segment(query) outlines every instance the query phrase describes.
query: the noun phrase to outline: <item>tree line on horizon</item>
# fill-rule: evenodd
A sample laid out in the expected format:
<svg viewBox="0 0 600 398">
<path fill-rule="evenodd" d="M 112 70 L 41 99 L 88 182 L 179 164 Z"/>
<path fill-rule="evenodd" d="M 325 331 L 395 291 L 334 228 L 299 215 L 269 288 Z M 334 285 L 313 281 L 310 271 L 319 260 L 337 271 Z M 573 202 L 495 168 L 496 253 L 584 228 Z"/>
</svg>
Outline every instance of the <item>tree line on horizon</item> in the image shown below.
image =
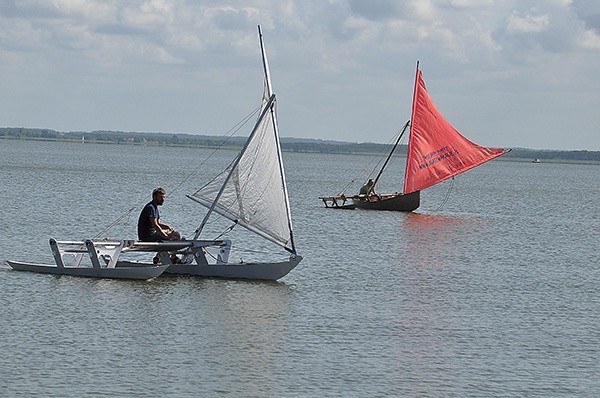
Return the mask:
<svg viewBox="0 0 600 398">
<path fill-rule="evenodd" d="M 157 133 L 122 132 L 118 131 L 61 132 L 50 129 L 32 128 L 0 128 L 0 138 L 65 141 L 80 142 L 172 146 L 185 146 L 239 148 L 245 143 L 248 137 L 229 137 L 204 135 Z M 302 153 L 361 154 L 387 154 L 391 149 L 391 144 L 381 144 L 365 142 L 359 143 L 313 139 L 281 138 L 282 149 L 286 151 Z M 600 151 L 574 150 L 567 151 L 553 150 L 542 150 L 523 148 L 514 148 L 502 158 L 525 159 L 536 159 L 549 161 L 553 160 L 595 162 L 600 162 Z M 399 154 L 406 154 L 407 145 L 400 145 Z"/>
</svg>

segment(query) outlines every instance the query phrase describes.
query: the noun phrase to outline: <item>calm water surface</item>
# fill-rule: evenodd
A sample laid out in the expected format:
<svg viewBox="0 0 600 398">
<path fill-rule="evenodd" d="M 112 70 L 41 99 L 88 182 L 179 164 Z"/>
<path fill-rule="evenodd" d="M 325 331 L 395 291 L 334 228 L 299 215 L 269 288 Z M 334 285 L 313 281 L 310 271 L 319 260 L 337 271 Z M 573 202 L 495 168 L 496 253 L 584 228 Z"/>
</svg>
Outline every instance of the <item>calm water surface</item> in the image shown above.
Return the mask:
<svg viewBox="0 0 600 398">
<path fill-rule="evenodd" d="M 87 396 L 259 397 L 472 396 L 600 396 L 600 266 L 598 262 L 600 166 L 494 161 L 423 193 L 421 207 L 415 214 L 324 209 L 316 197 L 340 192 L 354 177 L 353 191 L 366 179 L 375 157 L 284 153 L 298 252 L 305 257 L 297 269 L 277 283 L 163 277 L 147 282 L 99 280 L 14 272 L 3 261 L 9 259 L 51 262 L 48 238 L 77 239 L 94 236 L 122 215 L 124 220 L 102 236 L 134 238 L 138 212 L 158 184 L 171 192 L 160 215 L 189 236 L 205 212 L 185 197 L 231 160 L 235 152 L 191 149 L 0 140 L 0 177 L 4 198 L 0 213 L 0 331 L 0 393 L 4 396 L 76 397 Z M 247 260 L 281 252 L 242 230 L 233 229 L 234 255 Z M 402 164 L 394 164 L 382 189 L 401 191 Z M 227 226 L 212 223 L 215 235 Z M 164 167 L 151 166 L 156 157 Z M 248 243 L 252 251 L 238 249 Z"/>
</svg>

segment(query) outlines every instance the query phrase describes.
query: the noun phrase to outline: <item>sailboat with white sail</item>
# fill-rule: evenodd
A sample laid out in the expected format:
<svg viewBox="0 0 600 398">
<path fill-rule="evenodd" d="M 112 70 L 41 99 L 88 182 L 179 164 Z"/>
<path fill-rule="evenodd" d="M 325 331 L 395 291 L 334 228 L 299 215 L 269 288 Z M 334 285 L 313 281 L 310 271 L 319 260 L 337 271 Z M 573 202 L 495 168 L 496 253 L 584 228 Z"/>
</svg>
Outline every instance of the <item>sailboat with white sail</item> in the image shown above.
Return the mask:
<svg viewBox="0 0 600 398">
<path fill-rule="evenodd" d="M 219 247 L 216 264 L 208 264 L 205 256 L 198 257 L 199 252 L 187 253 L 185 263 L 170 266 L 165 272 L 175 274 L 184 274 L 213 277 L 260 279 L 276 280 L 284 276 L 299 264 L 302 258 L 296 251 L 293 233 L 290 205 L 282 157 L 276 111 L 276 97 L 273 92 L 267 58 L 261 30 L 259 25 L 259 36 L 264 73 L 264 90 L 260 115 L 244 147 L 226 169 L 209 182 L 188 197 L 209 209 L 195 233 L 194 240 L 198 239 L 211 216 L 217 214 L 230 220 L 281 247 L 289 253 L 288 261 L 260 263 L 228 263 L 231 242 L 227 240 L 221 242 L 215 241 L 213 246 Z M 194 259 L 195 263 L 189 263 L 189 259 Z"/>
<path fill-rule="evenodd" d="M 327 208 L 352 209 L 358 208 L 370 210 L 415 211 L 420 205 L 420 192 L 425 189 L 455 176 L 500 156 L 509 151 L 502 148 L 488 148 L 473 143 L 454 128 L 438 110 L 428 92 L 420 69 L 417 63 L 411 118 L 404 127 L 377 176 L 370 184 L 368 192 L 356 194 L 342 194 L 320 197 Z M 410 129 L 403 192 L 397 193 L 377 194 L 375 188 L 393 153 L 397 150 L 400 140 L 409 125 Z"/>
<path fill-rule="evenodd" d="M 264 89 L 259 116 L 243 148 L 226 169 L 209 182 L 187 197 L 209 209 L 192 239 L 160 242 L 143 242 L 132 240 L 113 241 L 90 239 L 75 242 L 49 240 L 56 265 L 40 264 L 17 261 L 8 261 L 9 265 L 16 270 L 78 276 L 107 278 L 152 279 L 163 273 L 192 275 L 204 277 L 269 280 L 277 280 L 288 274 L 303 258 L 297 254 L 294 241 L 290 205 L 282 158 L 276 111 L 276 97 L 272 89 L 269 69 L 260 25 L 258 29 L 264 74 Z M 287 251 L 288 258 L 281 261 L 255 262 L 229 262 L 232 241 L 228 239 L 200 239 L 208 220 L 216 215 L 220 215 L 275 244 Z M 159 254 L 160 264 L 141 262 L 126 254 L 150 252 Z"/>
</svg>

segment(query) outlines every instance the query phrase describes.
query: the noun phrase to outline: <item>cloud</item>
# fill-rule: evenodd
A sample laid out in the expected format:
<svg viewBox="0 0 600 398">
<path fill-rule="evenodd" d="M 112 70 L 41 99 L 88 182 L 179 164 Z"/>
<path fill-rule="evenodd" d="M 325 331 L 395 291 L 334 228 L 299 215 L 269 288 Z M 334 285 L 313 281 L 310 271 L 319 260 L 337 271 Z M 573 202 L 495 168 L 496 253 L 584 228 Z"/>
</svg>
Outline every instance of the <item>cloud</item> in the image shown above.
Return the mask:
<svg viewBox="0 0 600 398">
<path fill-rule="evenodd" d="M 507 20 L 506 32 L 510 34 L 531 33 L 539 33 L 547 30 L 550 25 L 549 15 L 534 15 L 536 16 L 528 15 L 522 16 L 517 12 L 512 13 Z"/>
<path fill-rule="evenodd" d="M 600 91 L 594 69 L 600 60 L 600 7 L 594 0 L 410 0 L 403 2 L 383 0 L 366 1 L 352 0 L 227 0 L 134 0 L 130 1 L 70 0 L 5 0 L 0 3 L 0 90 L 13 93 L 9 109 L 0 105 L 0 118 L 10 125 L 33 125 L 61 129 L 110 129 L 160 131 L 211 132 L 246 109 L 249 99 L 262 88 L 255 26 L 263 26 L 275 87 L 289 106 L 281 106 L 282 118 L 293 126 L 290 135 L 363 141 L 367 131 L 375 142 L 388 142 L 388 134 L 409 115 L 415 62 L 419 59 L 437 104 L 455 120 L 496 140 L 505 137 L 503 121 L 491 124 L 493 109 L 516 107 L 506 112 L 517 115 L 531 105 L 532 98 L 541 103 L 521 116 L 524 121 L 539 109 L 540 115 L 531 130 L 565 129 L 571 128 L 541 107 L 545 99 L 555 96 L 568 110 L 572 103 L 593 107 Z M 591 114 L 580 121 L 588 126 L 600 125 L 599 119 Z M 31 110 L 32 95 L 44 103 L 42 112 Z M 104 107 L 103 115 L 95 111 L 98 106 Z"/>
<path fill-rule="evenodd" d="M 502 47 L 501 53 L 515 61 L 519 59 L 528 62 L 540 61 L 540 57 L 552 56 L 556 54 L 568 54 L 575 53 L 594 45 L 594 33 L 585 29 L 585 25 L 581 19 L 582 13 L 578 13 L 574 3 L 558 1 L 546 1 L 531 7 L 522 7 L 513 9 L 503 22 L 492 34 L 493 39 Z M 580 5 L 580 11 L 584 8 Z"/>
<path fill-rule="evenodd" d="M 400 18 L 404 9 L 404 2 L 400 2 L 393 0 L 372 0 L 368 1 L 354 0 L 349 0 L 348 3 L 350 10 L 356 15 L 374 21 L 379 21 Z"/>
<path fill-rule="evenodd" d="M 593 30 L 596 34 L 600 34 L 600 3 L 595 0 L 574 0 L 570 3 L 570 7 L 575 13 L 581 21 L 583 21 L 586 27 Z"/>
</svg>

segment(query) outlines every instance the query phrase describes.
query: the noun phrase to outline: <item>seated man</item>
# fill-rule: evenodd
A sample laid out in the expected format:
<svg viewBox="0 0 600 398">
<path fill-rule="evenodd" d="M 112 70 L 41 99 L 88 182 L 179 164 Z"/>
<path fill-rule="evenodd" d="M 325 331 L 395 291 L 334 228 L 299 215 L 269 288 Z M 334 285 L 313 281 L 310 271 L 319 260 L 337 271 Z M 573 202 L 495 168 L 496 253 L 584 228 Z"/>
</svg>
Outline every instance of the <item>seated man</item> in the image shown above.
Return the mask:
<svg viewBox="0 0 600 398">
<path fill-rule="evenodd" d="M 165 195 L 165 190 L 162 188 L 156 188 L 152 193 L 152 201 L 145 205 L 145 206 L 141 212 L 138 221 L 138 238 L 140 241 L 151 242 L 157 242 L 169 240 L 177 240 L 181 239 L 181 235 L 170 226 L 160 222 L 160 217 L 158 207 L 164 203 Z M 154 260 L 156 264 L 158 261 L 158 253 Z M 172 256 L 172 260 L 178 259 L 176 256 Z"/>
<path fill-rule="evenodd" d="M 369 179 L 361 188 L 359 194 L 369 196 L 374 194 L 374 181 L 371 179 Z"/>
</svg>

